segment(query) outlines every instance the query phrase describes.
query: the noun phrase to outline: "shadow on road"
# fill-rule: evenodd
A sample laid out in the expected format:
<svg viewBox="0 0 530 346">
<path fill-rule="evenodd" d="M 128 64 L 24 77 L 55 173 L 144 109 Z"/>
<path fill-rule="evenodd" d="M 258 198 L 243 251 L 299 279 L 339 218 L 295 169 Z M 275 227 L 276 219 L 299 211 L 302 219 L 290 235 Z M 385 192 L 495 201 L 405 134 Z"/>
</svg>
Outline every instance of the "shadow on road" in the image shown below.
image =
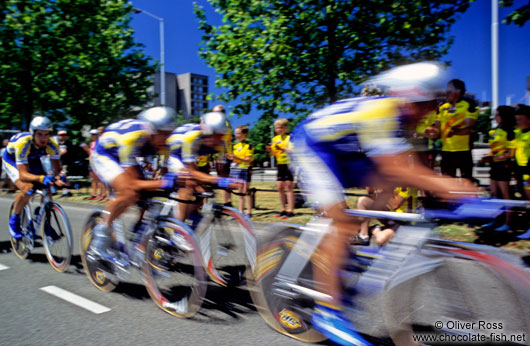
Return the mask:
<svg viewBox="0 0 530 346">
<path fill-rule="evenodd" d="M 0 243 L 0 253 L 8 253 L 12 252 L 11 243 L 10 241 L 3 241 L 1 242 Z"/>
<path fill-rule="evenodd" d="M 143 300 L 150 299 L 150 297 L 144 285 L 140 284 L 125 282 L 120 282 L 119 284 L 113 292 L 118 293 L 124 296 L 135 299 L 139 300 Z"/>
</svg>

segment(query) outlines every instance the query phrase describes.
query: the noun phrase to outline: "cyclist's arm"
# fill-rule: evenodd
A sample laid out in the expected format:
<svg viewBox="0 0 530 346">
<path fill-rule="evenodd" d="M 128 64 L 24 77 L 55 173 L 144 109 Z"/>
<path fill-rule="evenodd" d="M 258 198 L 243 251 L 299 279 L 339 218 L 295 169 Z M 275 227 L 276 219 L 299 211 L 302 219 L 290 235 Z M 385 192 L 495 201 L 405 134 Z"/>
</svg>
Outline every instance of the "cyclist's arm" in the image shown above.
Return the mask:
<svg viewBox="0 0 530 346">
<path fill-rule="evenodd" d="M 29 168 L 28 164 L 17 164 L 17 166 L 19 173 L 19 178 L 22 182 L 27 183 L 42 183 L 45 176 L 46 175 L 36 175 L 29 172 Z"/>
<path fill-rule="evenodd" d="M 403 152 L 395 155 L 373 156 L 371 158 L 375 163 L 384 180 L 388 183 L 397 186 L 408 186 L 430 191 L 441 197 L 449 198 L 454 196 L 449 192 L 466 192 L 473 193 L 478 192 L 478 189 L 470 183 L 464 180 L 461 182 L 456 179 L 438 176 L 435 172 L 420 164 L 417 159 L 414 160 L 415 164 L 413 168 L 409 163 L 409 155 L 414 154 L 409 152 Z"/>
<path fill-rule="evenodd" d="M 217 178 L 205 173 L 198 170 L 196 162 L 189 162 L 185 163 L 189 171 L 188 172 L 191 176 L 191 178 L 199 182 L 209 184 L 214 184 L 217 182 Z"/>
<path fill-rule="evenodd" d="M 131 179 L 130 180 L 130 186 L 136 191 L 149 191 L 161 189 L 163 184 L 163 180 L 141 180 L 136 167 L 131 166 L 125 168 L 125 173 L 129 175 Z"/>
</svg>

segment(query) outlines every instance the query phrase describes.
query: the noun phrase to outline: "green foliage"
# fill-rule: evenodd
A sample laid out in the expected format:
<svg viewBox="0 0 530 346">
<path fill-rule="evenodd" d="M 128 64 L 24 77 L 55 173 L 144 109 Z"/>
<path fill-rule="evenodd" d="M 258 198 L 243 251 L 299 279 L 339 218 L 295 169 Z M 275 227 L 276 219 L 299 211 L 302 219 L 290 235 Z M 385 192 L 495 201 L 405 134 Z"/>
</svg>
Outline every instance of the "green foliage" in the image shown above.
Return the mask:
<svg viewBox="0 0 530 346">
<path fill-rule="evenodd" d="M 476 134 L 482 133 L 484 136 L 484 140 L 487 141 L 489 137 L 489 132 L 491 129 L 491 108 L 488 108 L 483 111 L 479 111 L 479 115 L 473 131 Z M 474 137 L 478 138 L 478 134 Z"/>
<path fill-rule="evenodd" d="M 506 16 L 503 22 L 509 24 L 514 24 L 519 26 L 523 26 L 530 18 L 530 0 L 527 4 L 522 6 L 516 9 Z M 501 7 L 509 7 L 513 6 L 513 0 L 501 0 L 499 3 Z"/>
<path fill-rule="evenodd" d="M 376 0 L 209 0 L 211 4 L 223 18 L 223 24 L 216 26 L 209 24 L 203 9 L 195 4 L 195 12 L 203 32 L 203 45 L 199 54 L 218 74 L 215 86 L 229 90 L 219 100 L 236 105 L 231 111 L 238 116 L 248 114 L 253 106 L 268 118 L 279 114 L 307 115 L 314 108 L 357 93 L 357 85 L 373 75 L 391 66 L 407 62 L 429 59 L 439 60 L 447 51 L 453 39 L 447 37 L 450 27 L 454 23 L 457 13 L 465 11 L 469 6 L 469 0 L 406 0 L 402 1 Z"/>
<path fill-rule="evenodd" d="M 132 108 L 143 105 L 152 98 L 146 91 L 152 83 L 151 79 L 156 67 L 141 51 L 141 45 L 134 42 L 130 25 L 132 6 L 127 0 L 3 0 L 0 9 L 0 102 L 0 128 L 19 128 L 26 125 L 36 112 L 49 116 L 56 123 L 62 123 L 72 131 L 78 131 L 84 123 L 96 127 L 105 121 L 110 122 L 129 115 Z"/>
</svg>

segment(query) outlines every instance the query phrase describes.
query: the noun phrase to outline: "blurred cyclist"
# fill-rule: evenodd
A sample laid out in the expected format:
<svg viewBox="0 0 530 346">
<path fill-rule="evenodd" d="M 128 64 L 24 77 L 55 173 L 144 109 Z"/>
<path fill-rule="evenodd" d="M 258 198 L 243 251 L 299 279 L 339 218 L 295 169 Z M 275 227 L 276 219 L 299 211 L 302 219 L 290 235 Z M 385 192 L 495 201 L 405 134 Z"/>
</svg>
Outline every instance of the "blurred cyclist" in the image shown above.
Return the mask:
<svg viewBox="0 0 530 346">
<path fill-rule="evenodd" d="M 179 190 L 179 198 L 184 199 L 190 199 L 194 191 L 200 189 L 193 184 L 195 181 L 210 184 L 216 184 L 222 187 L 238 188 L 241 182 L 237 180 L 223 177 L 214 177 L 198 170 L 197 161 L 200 156 L 218 154 L 218 157 L 224 158 L 226 145 L 225 140 L 227 134 L 231 134 L 224 112 L 210 112 L 201 116 L 201 120 L 200 124 L 186 124 L 179 127 L 171 134 L 167 141 L 170 150 L 169 165 L 169 171 L 173 173 L 177 173 L 184 169 L 194 179 L 188 183 L 186 187 Z M 185 220 L 197 206 L 181 203 L 180 202 L 178 219 Z"/>
<path fill-rule="evenodd" d="M 41 184 L 47 186 L 54 184 L 58 186 L 63 186 L 64 184 L 60 179 L 59 174 L 61 170 L 61 166 L 59 158 L 59 149 L 58 145 L 51 137 L 53 126 L 49 119 L 41 116 L 37 116 L 30 123 L 29 132 L 23 132 L 12 136 L 3 155 L 3 167 L 9 177 L 20 191 L 16 197 L 14 203 L 14 209 L 9 221 L 10 231 L 11 238 L 20 239 L 22 236 L 20 226 L 21 212 L 28 203 L 31 196 L 26 193 L 34 187 L 34 184 Z M 41 162 L 41 157 L 50 155 L 53 172 L 46 172 Z"/>
<path fill-rule="evenodd" d="M 476 188 L 468 182 L 440 176 L 419 163 L 404 135 L 406 129 L 414 129 L 423 116 L 436 109 L 436 98 L 444 86 L 444 68 L 436 63 L 424 62 L 394 68 L 375 77 L 371 84 L 385 88 L 390 97 L 363 97 L 343 100 L 310 115 L 294 132 L 293 164 L 299 169 L 304 191 L 310 192 L 310 197 L 332 220 L 332 226 L 317 249 L 323 257 L 325 266 L 313 266 L 316 289 L 328 296 L 327 301 L 316 301 L 312 322 L 315 328 L 337 343 L 347 345 L 367 343 L 356 332 L 350 321 L 345 317 L 341 309 L 341 283 L 337 274 L 344 261 L 349 240 L 357 234 L 361 220 L 345 213 L 346 205 L 343 190 L 350 187 L 371 186 L 392 193 L 395 186 L 408 186 L 431 191 L 441 197 L 453 197 L 450 191 L 475 192 Z M 374 203 L 373 209 L 382 209 L 391 195 L 383 193 Z"/>
<path fill-rule="evenodd" d="M 112 228 L 113 221 L 139 200 L 141 190 L 173 189 L 178 177 L 174 174 L 167 174 L 160 180 L 144 180 L 136 158 L 159 154 L 162 155 L 167 154 L 166 139 L 175 127 L 176 112 L 171 108 L 167 107 L 154 107 L 143 111 L 138 115 L 138 119 L 128 119 L 119 121 L 108 126 L 98 139 L 91 157 L 92 169 L 103 183 L 112 187 L 116 194 L 115 199 L 108 202 L 106 206 L 107 215 L 104 223 L 98 224 L 94 229 L 94 237 L 89 249 L 91 253 L 108 260 L 116 261 L 118 253 L 113 248 L 115 235 Z"/>
</svg>

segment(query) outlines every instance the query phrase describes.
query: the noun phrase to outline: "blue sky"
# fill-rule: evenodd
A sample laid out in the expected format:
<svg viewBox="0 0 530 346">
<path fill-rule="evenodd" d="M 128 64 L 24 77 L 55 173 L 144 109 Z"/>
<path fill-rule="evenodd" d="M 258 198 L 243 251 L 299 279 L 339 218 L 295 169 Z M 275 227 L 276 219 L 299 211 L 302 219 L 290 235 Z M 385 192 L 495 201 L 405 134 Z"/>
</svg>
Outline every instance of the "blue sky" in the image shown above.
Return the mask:
<svg viewBox="0 0 530 346">
<path fill-rule="evenodd" d="M 451 35 L 455 36 L 455 41 L 449 53 L 444 59 L 452 62 L 451 77 L 463 79 L 469 92 L 475 94 L 478 99 L 491 100 L 491 0 L 476 0 L 464 14 L 460 14 L 451 31 Z M 215 70 L 207 66 L 198 56 L 198 50 L 201 40 L 201 32 L 197 29 L 198 23 L 193 12 L 193 0 L 131 0 L 133 6 L 147 11 L 165 19 L 165 49 L 166 71 L 179 74 L 190 72 L 208 75 L 210 80 L 210 91 L 222 92 L 214 88 Z M 505 104 L 507 96 L 511 95 L 512 103 L 527 102 L 528 98 L 524 99 L 526 91 L 526 77 L 530 75 L 530 21 L 523 27 L 503 24 L 499 24 L 499 104 Z M 154 19 L 142 13 L 135 15 L 131 23 L 135 31 L 135 40 L 145 45 L 145 53 L 158 60 L 160 56 L 159 39 L 159 23 Z M 259 114 L 252 113 L 246 116 L 231 119 L 234 126 L 254 123 Z M 208 19 L 219 20 L 219 15 L 213 11 L 207 0 L 195 0 L 205 8 Z M 512 9 L 499 8 L 499 20 L 505 17 Z M 527 0 L 515 0 L 515 7 L 525 4 Z"/>
</svg>

